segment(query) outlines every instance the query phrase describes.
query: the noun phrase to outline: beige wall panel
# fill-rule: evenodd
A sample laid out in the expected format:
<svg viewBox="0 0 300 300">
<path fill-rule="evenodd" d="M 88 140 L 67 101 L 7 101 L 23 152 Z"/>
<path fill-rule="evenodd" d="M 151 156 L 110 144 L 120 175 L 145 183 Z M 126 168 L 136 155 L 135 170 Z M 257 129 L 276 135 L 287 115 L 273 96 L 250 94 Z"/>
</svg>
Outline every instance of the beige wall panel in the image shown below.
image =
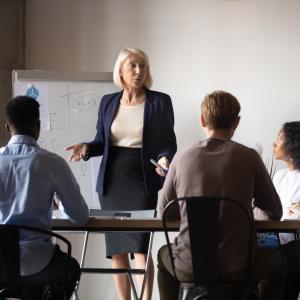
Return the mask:
<svg viewBox="0 0 300 300">
<path fill-rule="evenodd" d="M 24 25 L 23 27 L 24 19 L 24 10 L 25 0 L 1 0 L 0 3 L 0 117 L 0 146 L 4 145 L 8 140 L 8 136 L 4 129 L 4 122 L 3 109 L 6 102 L 12 95 L 12 88 L 11 75 L 13 69 L 22 69 L 24 66 Z"/>
</svg>

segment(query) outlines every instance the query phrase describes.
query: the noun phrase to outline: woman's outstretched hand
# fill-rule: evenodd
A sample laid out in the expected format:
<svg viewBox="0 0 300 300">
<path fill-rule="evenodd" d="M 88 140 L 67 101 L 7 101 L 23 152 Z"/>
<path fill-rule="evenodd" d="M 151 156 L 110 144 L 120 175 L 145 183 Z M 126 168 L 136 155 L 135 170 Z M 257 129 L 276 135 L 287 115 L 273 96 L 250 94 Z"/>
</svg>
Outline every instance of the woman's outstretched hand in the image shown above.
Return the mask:
<svg viewBox="0 0 300 300">
<path fill-rule="evenodd" d="M 82 143 L 78 143 L 80 144 L 74 144 L 69 146 L 64 149 L 67 151 L 71 151 L 70 155 L 69 156 L 69 161 L 79 161 L 85 157 L 87 153 L 88 148 L 86 144 Z"/>
</svg>

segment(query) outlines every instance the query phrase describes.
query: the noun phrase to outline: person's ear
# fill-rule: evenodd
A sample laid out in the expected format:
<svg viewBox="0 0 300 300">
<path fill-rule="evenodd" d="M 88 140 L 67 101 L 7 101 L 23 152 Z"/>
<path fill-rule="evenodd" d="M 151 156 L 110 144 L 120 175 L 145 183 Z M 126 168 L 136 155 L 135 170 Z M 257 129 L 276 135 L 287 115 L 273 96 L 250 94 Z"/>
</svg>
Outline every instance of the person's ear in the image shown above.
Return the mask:
<svg viewBox="0 0 300 300">
<path fill-rule="evenodd" d="M 238 116 L 234 122 L 233 126 L 233 130 L 235 131 L 239 124 L 240 120 L 240 116 Z"/>
<path fill-rule="evenodd" d="M 40 124 L 41 124 L 40 120 L 38 120 L 36 128 L 34 130 L 34 137 L 37 141 L 38 140 L 40 133 Z"/>
<path fill-rule="evenodd" d="M 124 63 L 120 65 L 119 70 L 119 75 L 122 80 L 123 73 L 122 75 L 122 71 L 123 65 Z"/>
<path fill-rule="evenodd" d="M 203 113 L 201 113 L 201 123 L 202 127 L 206 128 L 204 127 L 206 127 L 206 122 L 205 117 Z"/>
<path fill-rule="evenodd" d="M 10 127 L 8 123 L 5 123 L 5 128 L 7 132 L 11 133 L 11 131 Z"/>
</svg>

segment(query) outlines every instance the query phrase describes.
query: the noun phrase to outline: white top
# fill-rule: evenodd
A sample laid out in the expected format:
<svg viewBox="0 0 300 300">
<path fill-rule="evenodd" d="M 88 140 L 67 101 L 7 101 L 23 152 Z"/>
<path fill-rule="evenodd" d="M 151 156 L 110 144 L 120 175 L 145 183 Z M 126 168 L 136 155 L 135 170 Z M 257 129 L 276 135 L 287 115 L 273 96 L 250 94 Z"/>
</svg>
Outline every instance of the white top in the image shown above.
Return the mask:
<svg viewBox="0 0 300 300">
<path fill-rule="evenodd" d="M 287 207 L 293 203 L 300 202 L 300 170 L 292 170 L 284 169 L 277 172 L 276 173 L 273 179 L 274 187 L 275 185 L 276 190 L 280 197 L 283 209 L 283 214 L 282 219 L 300 219 L 300 216 L 290 215 L 289 216 Z M 281 243 L 284 244 L 294 239 L 294 235 L 290 233 L 279 233 Z"/>
<path fill-rule="evenodd" d="M 141 148 L 142 146 L 143 125 L 144 121 L 144 112 L 145 102 L 137 105 L 132 106 L 124 105 L 120 104 L 116 115 L 111 127 L 111 135 L 110 139 L 111 145 L 116 146 L 122 147 L 137 148 Z"/>
</svg>

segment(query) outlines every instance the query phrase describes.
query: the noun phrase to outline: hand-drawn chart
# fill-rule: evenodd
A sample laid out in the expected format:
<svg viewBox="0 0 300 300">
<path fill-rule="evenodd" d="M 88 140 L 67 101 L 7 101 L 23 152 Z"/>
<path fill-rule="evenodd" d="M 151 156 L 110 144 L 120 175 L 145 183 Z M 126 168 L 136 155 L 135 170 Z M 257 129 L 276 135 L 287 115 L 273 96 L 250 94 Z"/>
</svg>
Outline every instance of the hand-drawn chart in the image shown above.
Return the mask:
<svg viewBox="0 0 300 300">
<path fill-rule="evenodd" d="M 15 75 L 15 82 L 21 83 L 38 87 L 39 83 L 47 84 L 48 93 L 49 116 L 50 124 L 50 130 L 42 130 L 38 142 L 40 146 L 63 157 L 67 160 L 81 188 L 81 192 L 90 208 L 98 207 L 98 197 L 95 191 L 95 184 L 101 158 L 93 158 L 88 161 L 70 162 L 68 160 L 69 153 L 64 150 L 69 145 L 93 140 L 96 133 L 96 127 L 99 104 L 103 95 L 112 93 L 118 90 L 111 81 L 89 81 L 82 79 L 78 81 L 57 79 L 55 80 L 45 79 L 47 71 L 39 75 L 43 78 L 31 80 L 30 71 L 28 71 L 28 80 L 23 72 L 22 80 Z M 84 72 L 80 72 L 80 78 L 84 78 Z"/>
</svg>

